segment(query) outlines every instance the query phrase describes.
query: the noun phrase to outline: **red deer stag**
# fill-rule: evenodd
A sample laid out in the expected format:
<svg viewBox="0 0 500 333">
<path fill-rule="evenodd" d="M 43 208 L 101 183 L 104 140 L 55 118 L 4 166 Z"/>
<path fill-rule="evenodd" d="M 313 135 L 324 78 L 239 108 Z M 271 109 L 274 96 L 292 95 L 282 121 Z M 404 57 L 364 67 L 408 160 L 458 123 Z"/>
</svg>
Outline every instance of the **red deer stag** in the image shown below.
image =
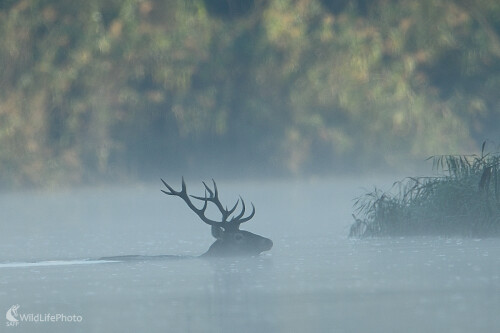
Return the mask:
<svg viewBox="0 0 500 333">
<path fill-rule="evenodd" d="M 241 196 L 237 201 L 235 205 L 229 210 L 223 206 L 218 197 L 218 190 L 215 182 L 213 179 L 213 191 L 204 181 L 205 191 L 205 197 L 189 195 L 188 196 L 185 181 L 182 177 L 182 187 L 180 191 L 176 191 L 162 179 L 163 184 L 167 187 L 168 191 L 160 190 L 165 194 L 182 198 L 191 210 L 195 212 L 200 218 L 204 222 L 211 226 L 212 235 L 217 239 L 202 256 L 254 256 L 271 249 L 274 243 L 269 239 L 244 230 L 239 229 L 241 223 L 249 221 L 255 215 L 255 208 L 252 203 L 252 213 L 245 218 L 245 204 Z M 220 221 L 213 220 L 206 217 L 205 212 L 209 203 L 214 204 L 220 212 L 222 216 Z M 192 202 L 189 197 L 202 201 L 204 206 L 201 209 L 196 207 Z M 230 217 L 235 211 L 241 200 L 241 212 L 235 216 Z"/>
</svg>

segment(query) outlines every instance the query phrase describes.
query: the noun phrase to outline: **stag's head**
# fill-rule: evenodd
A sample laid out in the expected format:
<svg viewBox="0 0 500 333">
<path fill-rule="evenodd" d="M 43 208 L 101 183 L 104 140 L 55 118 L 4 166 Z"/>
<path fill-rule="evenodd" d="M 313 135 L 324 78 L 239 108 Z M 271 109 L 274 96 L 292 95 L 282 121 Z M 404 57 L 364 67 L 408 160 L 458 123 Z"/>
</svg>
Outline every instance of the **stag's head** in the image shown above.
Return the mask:
<svg viewBox="0 0 500 333">
<path fill-rule="evenodd" d="M 161 190 L 165 194 L 179 197 L 183 199 L 190 209 L 196 213 L 202 221 L 211 226 L 212 235 L 217 239 L 203 256 L 252 256 L 257 255 L 272 248 L 273 242 L 269 239 L 247 231 L 240 230 L 240 224 L 249 221 L 255 215 L 255 208 L 252 203 L 252 211 L 248 216 L 244 217 L 246 206 L 241 196 L 230 210 L 222 205 L 218 196 L 218 190 L 215 181 L 213 181 L 213 190 L 204 182 L 205 190 L 205 194 L 203 197 L 199 196 L 188 195 L 184 179 L 182 179 L 182 187 L 180 191 L 176 191 L 162 179 L 163 183 L 169 191 Z M 221 212 L 221 220 L 217 221 L 207 218 L 205 213 L 209 203 L 212 203 Z M 191 200 L 190 197 L 204 203 L 201 208 L 196 207 Z M 236 216 L 234 213 L 241 202 L 241 210 Z"/>
</svg>

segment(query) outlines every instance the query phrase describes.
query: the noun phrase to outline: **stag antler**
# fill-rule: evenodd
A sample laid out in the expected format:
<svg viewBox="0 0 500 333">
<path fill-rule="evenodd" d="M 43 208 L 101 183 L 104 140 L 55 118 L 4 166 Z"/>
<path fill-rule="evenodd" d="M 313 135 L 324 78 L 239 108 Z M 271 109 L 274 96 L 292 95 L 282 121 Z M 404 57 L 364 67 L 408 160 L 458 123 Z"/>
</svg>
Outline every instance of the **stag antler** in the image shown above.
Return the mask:
<svg viewBox="0 0 500 333">
<path fill-rule="evenodd" d="M 189 207 L 192 210 L 206 223 L 212 226 L 216 226 L 224 228 L 230 227 L 233 228 L 238 228 L 241 223 L 248 221 L 255 215 L 255 208 L 252 202 L 252 211 L 250 215 L 246 217 L 244 217 L 246 207 L 244 201 L 240 196 L 235 205 L 230 209 L 224 208 L 218 197 L 218 190 L 215 181 L 212 179 L 214 187 L 213 190 L 204 182 L 203 183 L 205 190 L 205 195 L 204 197 L 189 195 L 187 194 L 187 190 L 184 179 L 182 177 L 182 186 L 181 191 L 176 191 L 162 179 L 163 184 L 167 187 L 169 191 L 161 190 L 164 194 L 177 196 L 183 199 Z M 209 202 L 213 203 L 219 210 L 222 215 L 222 221 L 215 221 L 206 217 L 205 212 Z M 195 206 L 191 201 L 189 197 L 205 202 L 201 210 Z M 228 222 L 228 219 L 235 211 L 241 200 L 242 207 L 241 211 L 237 216 L 233 216 Z"/>
</svg>

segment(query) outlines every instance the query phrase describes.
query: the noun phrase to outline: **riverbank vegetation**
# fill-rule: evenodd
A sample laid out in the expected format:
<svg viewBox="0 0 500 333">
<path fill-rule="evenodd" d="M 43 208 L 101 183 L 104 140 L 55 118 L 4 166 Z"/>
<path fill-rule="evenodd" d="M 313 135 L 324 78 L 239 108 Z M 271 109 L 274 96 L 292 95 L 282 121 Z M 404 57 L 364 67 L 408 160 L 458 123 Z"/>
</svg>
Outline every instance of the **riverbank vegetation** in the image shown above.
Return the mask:
<svg viewBox="0 0 500 333">
<path fill-rule="evenodd" d="M 0 188 L 37 187 L 153 179 L 170 174 L 202 172 L 210 176 L 246 177 L 322 175 L 406 168 L 436 151 L 474 151 L 485 137 L 499 142 L 500 102 L 500 3 L 495 0 L 477 0 L 473 5 L 461 0 L 336 1 L 316 0 L 92 0 L 73 2 L 54 0 L 5 0 L 0 5 Z"/>
<path fill-rule="evenodd" d="M 393 187 L 393 191 L 385 192 L 376 189 L 356 199 L 355 204 L 355 213 L 363 218 L 359 218 L 354 215 L 355 221 L 351 228 L 350 235 L 359 237 L 378 236 L 426 235 L 430 234 L 472 236 L 500 235 L 500 152 L 485 153 L 483 143 L 481 155 L 442 155 L 430 157 L 434 169 L 442 175 L 431 177 L 410 177 L 395 183 Z"/>
</svg>

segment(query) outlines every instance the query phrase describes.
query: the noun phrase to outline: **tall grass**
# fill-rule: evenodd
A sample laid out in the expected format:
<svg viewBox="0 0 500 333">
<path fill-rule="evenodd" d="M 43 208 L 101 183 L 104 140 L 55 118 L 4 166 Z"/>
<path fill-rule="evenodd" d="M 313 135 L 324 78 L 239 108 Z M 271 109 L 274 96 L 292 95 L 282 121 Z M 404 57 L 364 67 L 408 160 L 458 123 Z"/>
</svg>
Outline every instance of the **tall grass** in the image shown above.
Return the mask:
<svg viewBox="0 0 500 333">
<path fill-rule="evenodd" d="M 383 192 L 377 188 L 355 199 L 353 216 L 355 221 L 350 230 L 350 236 L 362 237 L 371 236 L 425 235 L 429 234 L 475 236 L 500 235 L 500 152 L 485 152 L 485 143 L 483 143 L 480 155 L 439 155 L 429 157 L 437 176 L 431 177 L 409 177 L 394 183 L 392 189 L 388 192 Z"/>
</svg>

